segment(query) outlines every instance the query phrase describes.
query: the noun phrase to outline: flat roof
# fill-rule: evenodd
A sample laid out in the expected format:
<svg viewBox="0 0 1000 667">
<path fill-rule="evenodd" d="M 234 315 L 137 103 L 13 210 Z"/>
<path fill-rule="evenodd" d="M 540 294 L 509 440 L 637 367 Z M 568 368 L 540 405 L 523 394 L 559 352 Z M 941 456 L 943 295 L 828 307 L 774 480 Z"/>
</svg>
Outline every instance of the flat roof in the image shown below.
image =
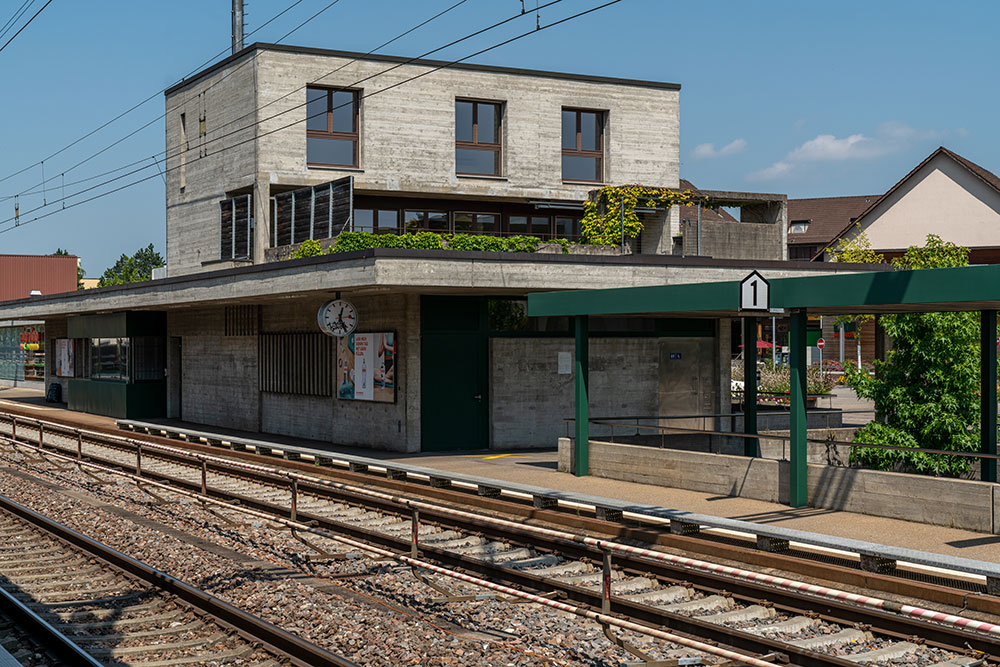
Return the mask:
<svg viewBox="0 0 1000 667">
<path fill-rule="evenodd" d="M 1000 310 L 1000 264 L 964 267 L 916 270 L 881 270 L 835 275 L 776 278 L 770 281 L 770 308 L 788 310 L 805 309 L 814 314 L 897 313 Z M 739 280 L 693 284 L 538 293 L 528 296 L 528 315 L 535 316 L 657 314 L 733 316 L 770 314 L 763 311 L 740 311 L 739 306 Z M 763 277 L 768 279 L 768 271 L 760 270 Z"/>
<path fill-rule="evenodd" d="M 169 96 L 178 91 L 246 56 L 256 50 L 276 51 L 306 55 L 314 55 L 420 66 L 436 67 L 522 76 L 530 76 L 578 81 L 590 83 L 623 85 L 671 90 L 680 90 L 682 85 L 675 83 L 550 71 L 477 64 L 471 63 L 452 63 L 447 61 L 345 51 L 290 45 L 256 42 L 236 53 L 196 73 L 165 90 L 164 95 Z"/>
<path fill-rule="evenodd" d="M 194 273 L 151 281 L 0 302 L 0 319 L 54 317 L 70 314 L 137 309 L 164 309 L 194 304 L 255 303 L 292 296 L 312 296 L 336 291 L 375 290 L 382 292 L 525 294 L 529 292 L 578 287 L 653 285 L 739 276 L 754 267 L 781 276 L 858 271 L 859 265 L 786 261 L 757 261 L 651 255 L 596 256 L 571 254 L 482 252 L 379 248 Z"/>
</svg>

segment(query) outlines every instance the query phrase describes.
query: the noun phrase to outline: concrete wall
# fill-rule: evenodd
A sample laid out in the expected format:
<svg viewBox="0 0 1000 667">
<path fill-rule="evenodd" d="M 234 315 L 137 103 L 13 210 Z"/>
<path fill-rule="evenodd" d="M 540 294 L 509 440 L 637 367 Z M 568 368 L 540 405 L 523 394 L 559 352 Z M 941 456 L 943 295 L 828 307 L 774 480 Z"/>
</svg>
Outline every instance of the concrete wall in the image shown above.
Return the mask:
<svg viewBox="0 0 1000 667">
<path fill-rule="evenodd" d="M 590 413 L 592 418 L 644 415 L 684 415 L 715 412 L 717 397 L 714 338 L 592 338 L 590 344 Z M 571 364 L 575 363 L 574 340 L 566 338 L 494 338 L 490 340 L 491 447 L 549 447 L 568 432 L 565 419 L 574 417 L 574 373 L 558 374 L 558 355 L 568 353 Z M 590 432 L 597 436 L 610 434 L 611 428 L 593 425 Z M 615 433 L 624 435 L 630 430 L 616 428 Z M 671 354 L 680 354 L 682 359 L 670 359 Z M 669 425 L 676 425 L 679 420 L 671 420 Z"/>
<path fill-rule="evenodd" d="M 395 294 L 351 298 L 359 311 L 360 331 L 397 331 L 401 351 L 396 359 L 397 403 L 371 403 L 326 397 L 260 392 L 259 387 L 259 349 L 257 336 L 224 336 L 224 308 L 171 312 L 168 317 L 168 338 L 181 337 L 181 418 L 196 423 L 398 451 L 419 451 L 419 301 L 416 295 Z M 315 314 L 325 298 L 307 298 L 265 305 L 260 308 L 260 333 L 316 332 Z"/>
<path fill-rule="evenodd" d="M 273 188 L 319 184 L 353 174 L 357 192 L 435 195 L 470 199 L 508 197 L 583 201 L 595 184 L 563 183 L 561 169 L 561 110 L 564 106 L 607 111 L 605 134 L 605 182 L 615 183 L 639 182 L 677 188 L 679 181 L 679 90 L 487 71 L 445 69 L 377 95 L 383 89 L 430 69 L 427 65 L 407 65 L 364 82 L 362 90 L 359 169 L 308 168 L 306 164 L 306 84 L 345 86 L 388 69 L 390 63 L 332 55 L 266 50 L 247 55 L 166 97 L 166 138 L 168 157 L 167 206 L 167 257 L 170 276 L 202 270 L 202 262 L 218 259 L 218 202 L 234 189 L 255 187 L 256 261 L 263 261 L 270 211 L 266 203 Z M 455 98 L 502 101 L 502 178 L 460 177 L 455 174 Z M 180 184 L 180 113 L 187 119 L 186 188 Z M 207 116 L 208 139 L 246 127 L 226 139 L 206 145 L 198 133 L 200 115 Z M 219 153 L 255 135 L 252 125 L 260 115 L 259 139 Z M 653 249 L 662 245 L 660 239 L 651 239 L 645 244 Z M 254 107 L 266 107 L 266 112 L 254 113 Z M 665 247 L 671 246 L 668 230 Z"/>
<path fill-rule="evenodd" d="M 788 250 L 782 243 L 782 225 L 769 223 L 730 222 L 702 221 L 701 240 L 701 255 L 721 259 L 784 260 Z M 697 245 L 698 223 L 685 223 L 683 227 L 684 238 L 690 243 L 692 250 L 687 253 L 692 254 Z"/>
<path fill-rule="evenodd" d="M 225 199 L 226 192 L 253 185 L 256 175 L 254 138 L 256 66 L 254 59 L 247 58 L 229 67 L 216 71 L 198 83 L 166 98 L 165 138 L 166 144 L 166 257 L 169 276 L 203 270 L 202 263 L 220 259 L 219 201 Z M 182 146 L 181 113 L 185 116 L 186 141 Z M 201 134 L 201 118 L 204 118 L 205 135 Z"/>
<path fill-rule="evenodd" d="M 1000 485 L 976 481 L 931 477 L 833 466 L 810 464 L 808 468 L 808 504 L 813 507 L 834 509 L 984 532 L 1000 532 Z M 589 457 L 590 474 L 601 477 L 787 504 L 789 496 L 789 463 L 784 461 L 674 450 L 591 441 Z M 572 470 L 572 444 L 569 438 L 559 438 L 559 470 Z"/>
</svg>

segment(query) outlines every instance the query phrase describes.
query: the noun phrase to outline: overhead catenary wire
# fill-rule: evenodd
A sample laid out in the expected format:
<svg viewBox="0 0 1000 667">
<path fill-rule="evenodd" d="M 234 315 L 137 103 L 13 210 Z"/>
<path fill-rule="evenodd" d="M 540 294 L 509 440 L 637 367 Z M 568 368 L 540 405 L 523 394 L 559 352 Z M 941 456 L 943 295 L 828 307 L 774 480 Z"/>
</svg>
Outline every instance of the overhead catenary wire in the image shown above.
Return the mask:
<svg viewBox="0 0 1000 667">
<path fill-rule="evenodd" d="M 422 73 L 409 77 L 384 88 L 360 96 L 359 101 L 387 91 L 451 66 L 455 65 L 543 30 L 551 28 L 618 3 L 623 0 L 612 0 L 601 5 L 577 13 L 541 27 L 533 29 L 455 60 L 439 64 Z M 348 89 L 436 52 L 461 42 L 520 17 L 520 13 L 420 55 L 405 60 L 377 73 L 368 76 L 338 89 Z M 230 145 L 212 152 L 208 152 L 196 159 L 206 158 L 237 147 L 309 120 L 308 116 Z M 219 136 L 206 140 L 203 145 L 210 144 L 254 128 L 267 121 L 306 106 L 306 102 Z M 153 166 L 148 164 L 106 181 L 69 195 L 70 199 L 145 170 Z M 159 152 L 157 156 L 163 155 L 164 162 L 180 155 L 187 150 L 182 147 L 176 153 L 164 155 L 167 151 Z M 21 212 L 22 216 L 41 210 L 46 206 L 41 206 Z M 21 223 L 21 226 L 55 213 L 51 212 Z M 548 7 L 562 2 L 562 0 L 552 0 L 541 7 Z M 164 174 L 179 169 L 179 164 L 165 169 Z M 145 176 L 132 184 L 137 184 L 151 179 Z M 9 222 L 12 218 L 0 220 L 0 225 Z M 0 233 L 9 231 L 11 227 L 0 229 Z M 254 114 L 256 110 L 244 115 L 241 119 Z M 145 158 L 132 163 L 137 164 L 145 162 Z M 92 197 L 85 201 L 92 201 L 98 197 Z M 346 105 L 339 105 L 333 108 L 337 109 Z M 118 188 L 114 192 L 125 188 Z"/>
<path fill-rule="evenodd" d="M 27 10 L 29 6 L 35 2 L 35 0 L 26 0 L 10 17 L 0 30 L 0 39 L 2 39 L 16 23 Z"/>
<path fill-rule="evenodd" d="M 419 55 L 347 86 L 355 86 L 375 76 L 386 73 L 406 64 L 427 56 L 501 26 L 520 16 L 515 15 L 499 22 Z M 70 171 L 87 162 L 162 119 L 166 117 L 169 113 L 181 108 L 193 99 L 193 96 L 186 99 L 117 141 L 78 163 L 66 171 Z M 369 55 L 388 45 L 439 17 L 464 3 L 467 0 L 462 0 L 419 24 L 368 52 Z M 247 113 L 221 125 L 218 129 L 223 129 L 257 114 L 260 110 L 280 101 L 302 90 L 303 86 L 263 105 Z M 252 128 L 275 117 L 295 110 L 305 105 L 299 105 L 267 118 L 260 119 L 253 124 L 245 126 L 226 134 L 210 138 L 206 136 L 205 145 L 213 142 Z M 224 80 L 238 72 L 241 68 L 254 61 L 250 58 L 223 75 L 220 80 L 210 85 L 206 90 L 219 84 Z M 355 58 L 338 68 L 319 77 L 317 82 L 339 71 L 348 65 L 359 60 Z M 144 158 L 104 173 L 108 174 L 145 162 Z M 163 150 L 155 155 L 163 157 L 165 162 L 176 155 L 166 155 L 167 151 Z M 305 21 L 277 41 L 279 42 L 300 28 L 309 21 Z M 552 0 L 543 6 L 550 6 L 562 2 L 562 0 Z M 15 194 L 21 195 L 30 194 L 24 190 Z M 38 188 L 42 184 L 35 184 L 32 189 Z M 12 195 L 0 199 L 5 200 L 10 199 Z M 92 180 L 97 177 L 92 177 L 81 181 Z M 36 189 L 32 194 L 38 194 Z M 315 18 L 316 14 L 308 20 Z M 130 175 L 125 173 L 122 177 Z"/>
<path fill-rule="evenodd" d="M 190 102 L 192 98 L 189 97 L 157 117 L 146 123 L 132 132 L 65 170 L 62 175 L 80 166 L 119 144 L 167 116 L 170 112 L 175 111 Z M 364 55 L 371 55 L 466 3 L 469 0 L 460 0 L 434 15 L 379 45 Z M 124 165 L 68 183 L 72 186 L 87 182 L 112 174 L 145 162 L 147 158 L 144 157 Z M 226 127 L 247 117 L 300 91 L 301 87 L 279 98 L 271 101 L 257 109 L 236 119 L 224 123 L 219 129 Z M 39 183 L 26 190 L 11 195 L 0 197 L 0 201 L 7 201 L 17 196 L 40 195 L 43 191 L 36 188 L 44 187 L 44 183 Z M 332 3 L 278 39 L 276 43 L 281 42 L 334 4 Z M 214 83 L 210 85 L 208 89 L 217 85 L 251 61 L 245 61 Z M 318 82 L 342 69 L 358 59 L 356 58 L 338 68 L 319 77 Z M 166 151 L 151 156 L 155 159 L 159 155 L 163 155 Z M 268 23 L 273 20 L 278 17 L 273 17 Z"/>
<path fill-rule="evenodd" d="M 47 7 L 51 4 L 52 0 L 48 0 L 45 4 L 6 42 L 0 47 L 0 52 L 2 52 L 22 31 L 28 27 L 35 18 Z"/>
<path fill-rule="evenodd" d="M 564 18 L 550 24 L 536 28 L 470 54 L 462 58 L 445 63 L 386 87 L 360 97 L 364 99 L 382 93 L 441 70 L 541 31 L 559 25 L 618 3 L 623 0 L 611 0 L 603 4 Z M 51 216 L 62 211 L 115 193 L 155 178 L 159 174 L 154 174 L 116 188 L 112 190 L 66 206 L 65 209 L 60 209 L 43 214 L 26 221 L 0 229 L 1 234 Z M 301 123 L 307 121 L 307 117 L 233 144 L 213 152 L 207 153 L 202 157 L 210 157 Z M 70 199 L 149 168 L 151 164 L 102 183 L 70 195 Z M 230 133 L 244 132 L 263 121 L 258 122 Z M 164 174 L 179 169 L 180 164 L 164 169 Z M 22 212 L 21 216 L 40 210 L 45 206 Z M 15 218 L 9 218 L 0 221 L 0 225 L 7 223 Z M 554 0 L 553 4 L 562 0 Z"/>
<path fill-rule="evenodd" d="M 116 122 L 147 103 L 163 94 L 168 88 L 181 82 L 186 78 L 196 73 L 229 51 L 229 47 L 208 59 L 186 74 L 170 86 L 159 90 L 87 133 L 40 160 L 0 178 L 0 184 L 29 170 L 38 165 L 41 161 L 50 160 Z M 303 2 L 305 0 L 295 0 L 293 3 L 252 31 L 247 36 L 248 38 L 282 16 Z M 96 156 L 152 124 L 157 118 L 108 147 L 100 151 L 92 157 Z M 93 158 L 89 158 L 62 172 L 70 171 Z M 41 183 L 28 188 L 32 189 L 40 187 Z M 1 199 L 8 199 L 11 197 L 5 197 Z"/>
</svg>

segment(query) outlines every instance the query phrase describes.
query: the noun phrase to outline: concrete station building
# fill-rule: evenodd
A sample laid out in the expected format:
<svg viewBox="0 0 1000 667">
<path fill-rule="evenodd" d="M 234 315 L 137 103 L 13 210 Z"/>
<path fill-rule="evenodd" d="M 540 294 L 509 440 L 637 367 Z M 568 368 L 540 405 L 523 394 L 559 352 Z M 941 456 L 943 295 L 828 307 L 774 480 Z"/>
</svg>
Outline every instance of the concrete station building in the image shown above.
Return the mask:
<svg viewBox="0 0 1000 667">
<path fill-rule="evenodd" d="M 773 278 L 853 271 L 853 266 L 787 261 L 787 224 L 784 195 L 700 191 L 715 201 L 740 204 L 740 220 L 724 214 L 681 216 L 677 208 L 644 211 L 642 236 L 624 249 L 573 245 L 570 252 L 509 253 L 374 249 L 287 260 L 291 250 L 309 238 L 329 246 L 342 230 L 536 235 L 544 239 L 578 237 L 584 202 L 602 184 L 634 183 L 679 189 L 679 88 L 676 84 L 406 59 L 256 43 L 166 91 L 167 196 L 167 277 L 152 281 L 0 304 L 0 318 L 44 318 L 47 346 L 72 349 L 72 378 L 48 374 L 47 381 L 61 383 L 70 408 L 122 417 L 168 417 L 205 425 L 401 451 L 553 446 L 572 414 L 572 327 L 568 318 L 527 318 L 524 298 L 534 291 L 736 281 L 756 269 Z M 727 319 L 626 317 L 593 321 L 590 363 L 594 415 L 673 415 L 729 412 L 733 321 Z M 357 331 L 351 339 L 326 336 L 317 325 L 317 311 L 337 296 L 357 309 Z"/>
</svg>

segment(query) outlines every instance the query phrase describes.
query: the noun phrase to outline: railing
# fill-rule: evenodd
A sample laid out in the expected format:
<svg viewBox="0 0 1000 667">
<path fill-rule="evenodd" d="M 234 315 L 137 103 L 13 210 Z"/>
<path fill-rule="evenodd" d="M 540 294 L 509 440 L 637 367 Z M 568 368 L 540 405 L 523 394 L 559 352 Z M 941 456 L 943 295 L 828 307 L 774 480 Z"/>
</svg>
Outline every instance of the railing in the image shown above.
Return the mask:
<svg viewBox="0 0 1000 667">
<path fill-rule="evenodd" d="M 792 441 L 792 436 L 771 433 L 757 434 L 730 431 L 723 431 L 676 426 L 652 425 L 639 424 L 639 420 L 655 420 L 659 421 L 702 418 L 703 419 L 740 416 L 744 413 L 720 413 L 716 414 L 655 416 L 633 416 L 592 418 L 587 420 L 589 425 L 611 427 L 610 442 L 615 443 L 615 428 L 639 431 L 645 431 L 660 435 L 660 449 L 678 449 L 666 445 L 666 435 L 689 434 L 730 437 L 759 440 L 776 440 L 782 442 L 782 461 L 790 460 L 785 445 Z M 807 437 L 804 442 L 827 446 L 832 445 L 863 449 L 878 449 L 935 455 L 935 476 L 939 476 L 941 456 L 951 456 L 988 461 L 1000 461 L 1000 454 L 993 454 L 982 452 L 968 452 L 856 442 L 841 442 Z M 572 438 L 572 426 L 575 422 L 575 418 L 564 418 L 568 437 Z M 872 413 L 866 410 L 842 410 L 840 414 L 865 413 Z M 807 411 L 807 415 L 819 413 Z M 712 452 L 710 443 L 710 453 L 714 454 L 722 452 Z"/>
</svg>

